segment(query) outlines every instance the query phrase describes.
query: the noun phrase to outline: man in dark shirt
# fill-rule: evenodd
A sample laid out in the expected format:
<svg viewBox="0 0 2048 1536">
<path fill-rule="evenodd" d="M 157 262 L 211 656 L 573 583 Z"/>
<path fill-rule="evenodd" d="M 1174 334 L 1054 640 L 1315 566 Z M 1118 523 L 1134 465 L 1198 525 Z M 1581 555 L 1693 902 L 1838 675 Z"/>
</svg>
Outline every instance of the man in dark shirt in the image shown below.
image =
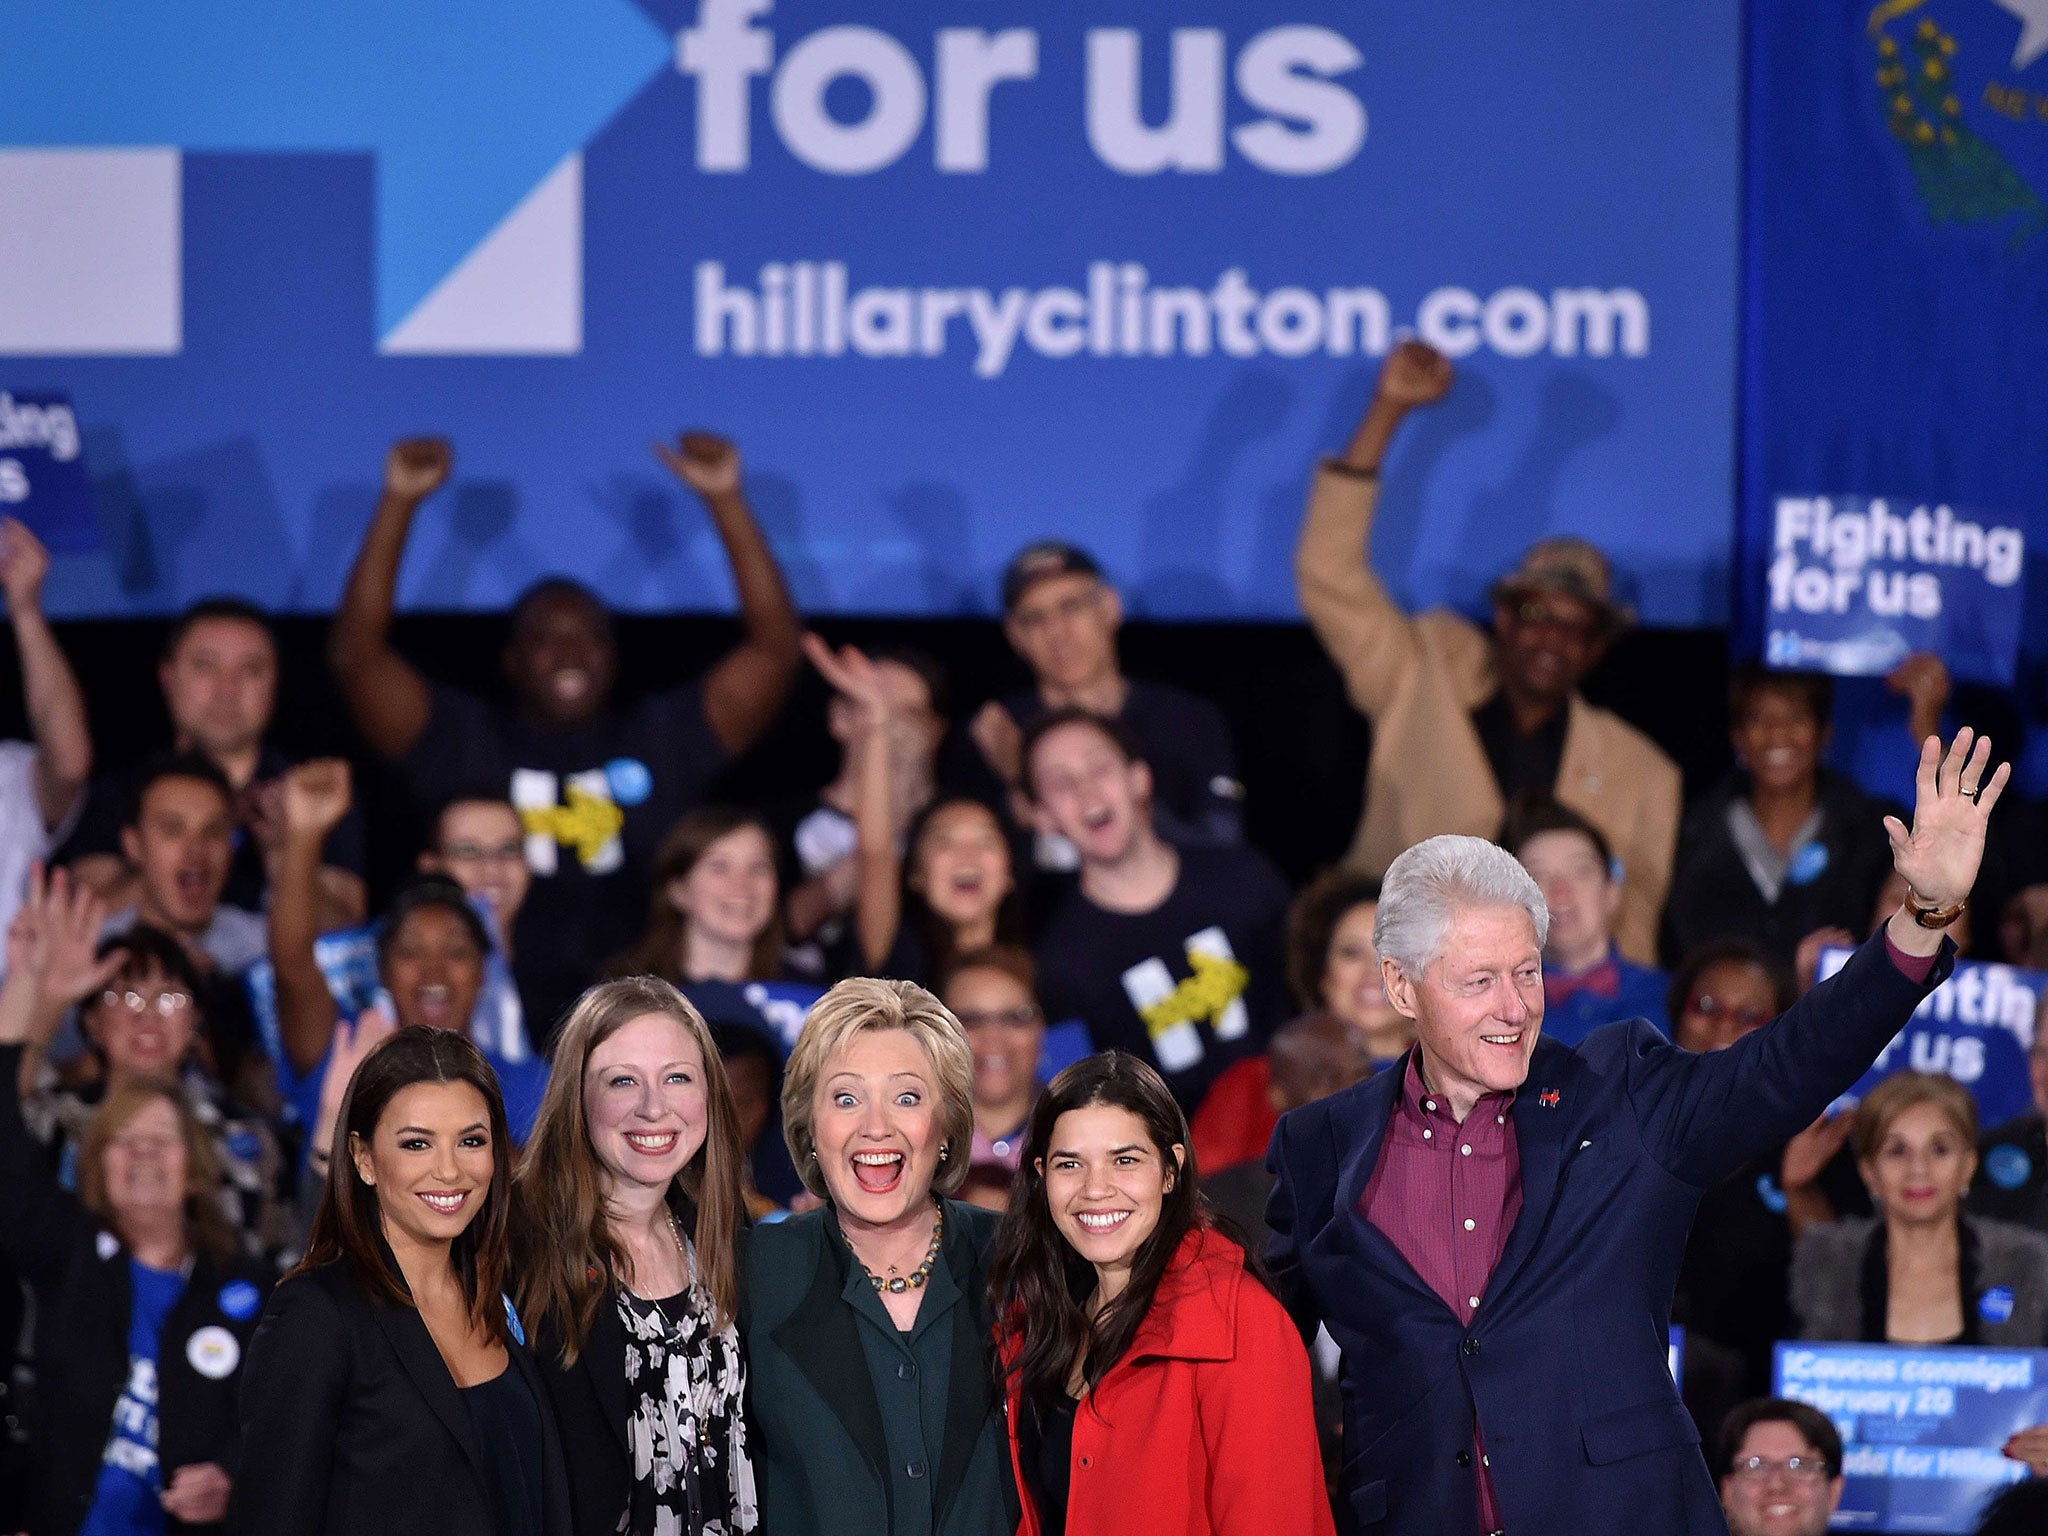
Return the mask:
<svg viewBox="0 0 2048 1536">
<path fill-rule="evenodd" d="M 1216 704 L 1179 688 L 1128 678 L 1121 669 L 1116 643 L 1123 616 L 1121 599 L 1090 554 L 1067 544 L 1048 542 L 1029 546 L 1013 559 L 1002 580 L 1006 638 L 1034 672 L 1034 687 L 987 704 L 972 723 L 970 733 L 990 768 L 1012 789 L 1020 787 L 1020 742 L 1039 720 L 1052 710 L 1077 706 L 1119 722 L 1135 741 L 1152 772 L 1155 820 L 1162 833 L 1175 843 L 1235 843 L 1241 839 L 1242 789 L 1228 727 Z"/>
<path fill-rule="evenodd" d="M 521 816 L 533 886 L 522 908 L 513 942 L 543 1035 L 607 957 L 626 946 L 646 920 L 646 874 L 658 841 L 731 757 L 753 745 L 779 712 L 799 664 L 799 625 L 779 570 L 743 495 L 739 454 L 731 442 L 691 432 L 659 453 L 670 470 L 704 500 L 732 563 L 745 638 L 701 679 L 621 708 L 612 707 L 617 657 L 610 617 L 595 595 L 570 580 L 548 579 L 531 588 L 515 607 L 504 666 L 516 700 L 511 708 L 427 681 L 389 642 L 396 581 L 415 512 L 449 476 L 453 451 L 444 440 L 412 439 L 394 446 L 387 461 L 384 492 L 349 581 L 330 641 L 330 660 L 362 733 L 377 752 L 403 765 L 419 797 L 433 803 L 470 786 L 498 784 Z"/>
<path fill-rule="evenodd" d="M 158 667 L 158 679 L 173 729 L 172 751 L 202 753 L 221 769 L 235 793 L 234 847 L 222 899 L 234 907 L 261 912 L 281 841 L 276 805 L 279 780 L 295 762 L 266 739 L 273 717 L 279 674 L 278 651 L 268 616 L 257 606 L 236 598 L 211 598 L 190 606 L 171 626 Z M 76 829 L 57 857 L 116 910 L 138 899 L 137 872 L 122 854 L 122 829 L 131 823 L 149 766 L 146 762 L 95 780 Z M 362 921 L 365 909 L 365 837 L 361 817 L 352 811 L 326 843 L 319 882 L 324 927 L 346 927 Z"/>
<path fill-rule="evenodd" d="M 1068 708 L 1043 716 L 1022 745 L 1025 784 L 1039 828 L 1065 836 L 1080 852 L 1079 882 L 1049 919 L 1037 947 L 1042 999 L 1049 1020 L 1082 1019 L 1098 1049 L 1121 1048 L 1153 1063 L 1191 1113 L 1225 1065 L 1259 1050 L 1286 1016 L 1281 935 L 1290 892 L 1265 856 L 1241 844 L 1177 847 L 1161 838 L 1153 822 L 1151 769 L 1121 726 L 1081 708 Z"/>
</svg>

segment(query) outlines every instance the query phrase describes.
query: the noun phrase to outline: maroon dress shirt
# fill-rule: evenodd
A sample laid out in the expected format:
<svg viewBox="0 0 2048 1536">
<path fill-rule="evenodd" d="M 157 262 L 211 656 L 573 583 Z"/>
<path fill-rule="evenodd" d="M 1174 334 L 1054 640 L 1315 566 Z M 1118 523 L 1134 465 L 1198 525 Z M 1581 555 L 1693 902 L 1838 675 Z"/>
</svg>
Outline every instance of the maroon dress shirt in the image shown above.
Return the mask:
<svg viewBox="0 0 2048 1536">
<path fill-rule="evenodd" d="M 1361 1213 L 1383 1232 L 1424 1281 L 1468 1327 L 1475 1317 L 1490 1276 L 1502 1256 L 1522 1202 L 1518 1145 L 1511 1113 L 1513 1092 L 1482 1096 L 1461 1125 L 1450 1113 L 1448 1101 L 1423 1086 L 1417 1052 L 1411 1055 L 1399 1101 L 1388 1126 L 1378 1162 L 1361 1199 Z M 1483 1426 L 1476 1425 L 1472 1457 L 1477 1475 L 1480 1532 L 1501 1530 L 1500 1512 L 1484 1445 Z"/>
</svg>

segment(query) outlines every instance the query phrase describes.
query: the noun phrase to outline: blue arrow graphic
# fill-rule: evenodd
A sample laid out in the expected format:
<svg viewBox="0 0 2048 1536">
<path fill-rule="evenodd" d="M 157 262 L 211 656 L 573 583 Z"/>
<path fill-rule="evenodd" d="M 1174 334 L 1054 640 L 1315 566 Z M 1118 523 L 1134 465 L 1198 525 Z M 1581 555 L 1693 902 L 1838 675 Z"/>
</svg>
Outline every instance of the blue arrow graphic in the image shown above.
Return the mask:
<svg viewBox="0 0 2048 1536">
<path fill-rule="evenodd" d="M 671 57 L 671 39 L 629 0 L 165 0 L 0 0 L 0 144 L 19 146 L 167 145 L 214 152 L 367 151 L 375 155 L 378 334 L 386 335 L 568 154 L 582 147 Z"/>
</svg>

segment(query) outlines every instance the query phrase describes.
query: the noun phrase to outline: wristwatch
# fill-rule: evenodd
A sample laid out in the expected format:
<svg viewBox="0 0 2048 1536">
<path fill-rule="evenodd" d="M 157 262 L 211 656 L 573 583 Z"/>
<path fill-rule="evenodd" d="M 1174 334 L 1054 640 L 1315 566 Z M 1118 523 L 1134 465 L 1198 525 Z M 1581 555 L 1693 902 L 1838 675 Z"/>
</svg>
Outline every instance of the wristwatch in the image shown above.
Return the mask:
<svg viewBox="0 0 2048 1536">
<path fill-rule="evenodd" d="M 1916 924 L 1924 928 L 1936 930 L 1947 928 L 1955 922 L 1965 909 L 1968 898 L 1960 899 L 1946 906 L 1937 907 L 1928 905 L 1909 885 L 1905 900 L 1906 909 Z"/>
</svg>

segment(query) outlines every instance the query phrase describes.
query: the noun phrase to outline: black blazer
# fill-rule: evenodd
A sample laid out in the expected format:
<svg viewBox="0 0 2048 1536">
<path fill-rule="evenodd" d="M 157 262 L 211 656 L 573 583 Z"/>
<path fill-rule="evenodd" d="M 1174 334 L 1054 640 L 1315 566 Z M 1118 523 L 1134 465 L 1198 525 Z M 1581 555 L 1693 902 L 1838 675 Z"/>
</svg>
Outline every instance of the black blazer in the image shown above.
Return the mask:
<svg viewBox="0 0 2048 1536">
<path fill-rule="evenodd" d="M 371 1302 L 338 1262 L 292 1276 L 275 1290 L 252 1342 L 241 1397 L 244 1461 L 227 1522 L 230 1532 L 266 1536 L 498 1536 L 491 1492 L 491 1470 L 456 1385 L 417 1311 Z M 523 1345 L 509 1344 L 511 1363 L 535 1394 L 543 1425 L 543 1529 L 547 1536 L 569 1536 L 571 1524 L 567 1474 L 550 1404 L 538 1371 Z"/>
<path fill-rule="evenodd" d="M 111 1230 L 54 1181 L 42 1149 L 30 1140 L 13 1090 L 22 1048 L 0 1046 L 0 1243 L 37 1296 L 35 1351 L 37 1386 L 30 1423 L 37 1472 L 31 1529 L 35 1536 L 74 1536 L 90 1509 L 117 1401 L 128 1376 L 131 1307 L 130 1254 Z M 183 1294 L 165 1321 L 158 1353 L 159 1458 L 166 1486 L 178 1467 L 213 1462 L 236 1477 L 240 1435 L 235 1403 L 243 1363 L 270 1274 L 259 1265 L 238 1259 L 218 1264 L 196 1256 Z M 172 1520 L 171 1532 L 219 1530 L 217 1526 L 192 1527 Z"/>
<path fill-rule="evenodd" d="M 625 1364 L 627 1340 L 612 1291 L 608 1288 L 589 1335 L 573 1366 L 561 1366 L 562 1336 L 553 1319 L 535 1324 L 530 1339 L 534 1361 L 547 1390 L 559 1432 L 567 1470 L 575 1536 L 613 1536 L 630 1501 L 633 1467 L 626 1426 L 631 1412 Z M 677 1197 L 670 1202 L 682 1230 L 695 1238 L 695 1211 L 688 1200 Z M 744 1285 L 745 1219 L 736 1252 L 740 1281 Z"/>
</svg>

